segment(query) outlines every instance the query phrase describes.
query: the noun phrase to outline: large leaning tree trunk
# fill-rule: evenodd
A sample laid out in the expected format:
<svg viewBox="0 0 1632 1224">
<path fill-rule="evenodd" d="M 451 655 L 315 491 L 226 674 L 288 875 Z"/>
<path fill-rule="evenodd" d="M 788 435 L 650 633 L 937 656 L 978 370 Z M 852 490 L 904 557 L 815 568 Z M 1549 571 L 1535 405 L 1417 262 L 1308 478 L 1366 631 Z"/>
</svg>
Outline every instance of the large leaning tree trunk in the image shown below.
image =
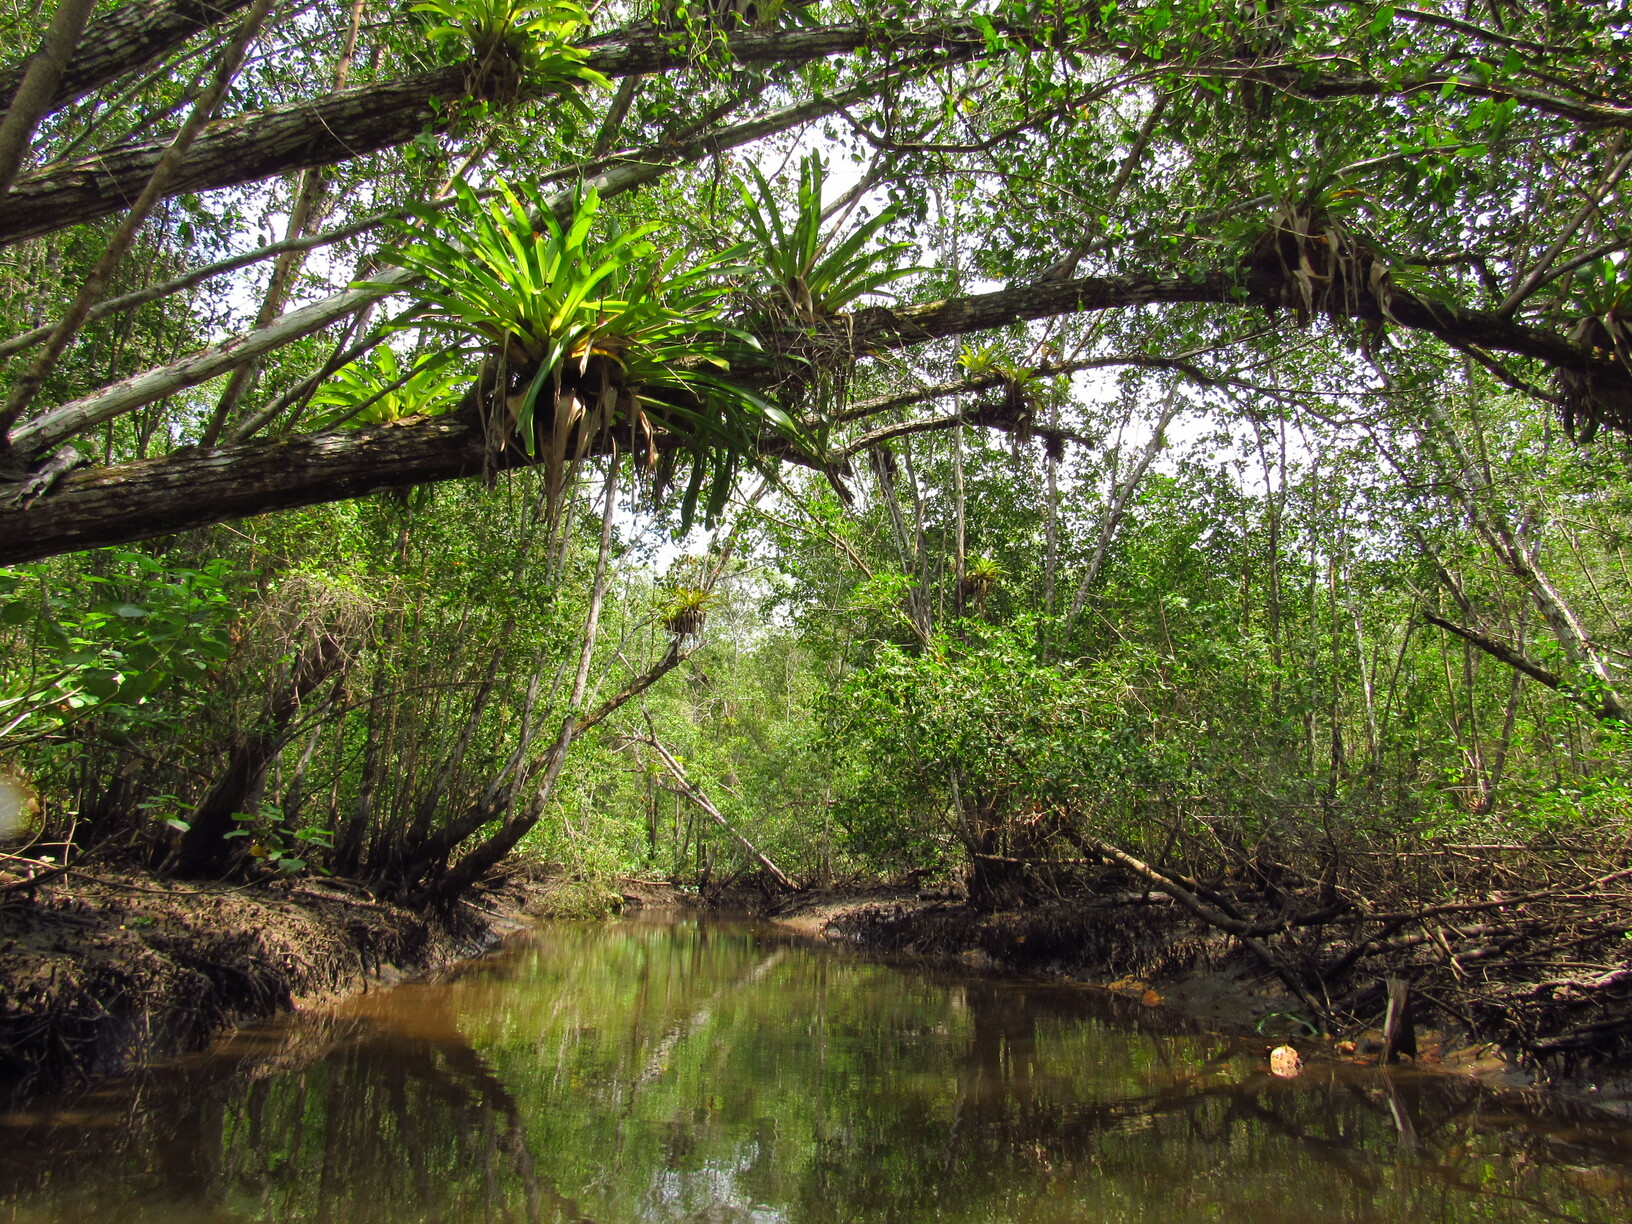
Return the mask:
<svg viewBox="0 0 1632 1224">
<path fill-rule="evenodd" d="M 48 115 L 131 72 L 150 66 L 206 28 L 224 22 L 249 4 L 250 0 L 129 0 L 91 22 L 75 43 L 70 61 L 58 75 L 39 114 Z M 27 75 L 28 64 L 0 72 L 0 99 L 13 100 Z"/>
<path fill-rule="evenodd" d="M 344 500 L 375 489 L 454 479 L 533 462 L 517 447 L 493 457 L 481 421 L 462 412 L 352 431 L 255 440 L 216 448 L 186 448 L 161 458 L 70 474 L 37 500 L 0 499 L 0 564 L 12 564 L 84 548 L 138 540 L 274 510 Z M 1283 284 L 1264 274 L 1249 275 L 1245 287 L 1232 269 L 1180 280 L 1088 277 L 1063 283 L 1023 286 L 898 309 L 870 308 L 831 320 L 829 330 L 855 351 L 881 353 L 1032 320 L 1154 305 L 1213 304 L 1225 309 L 1278 308 Z M 1538 360 L 1556 371 L 1575 373 L 1632 393 L 1632 375 L 1563 337 L 1479 311 L 1446 312 L 1398 290 L 1389 302 L 1393 325 Z M 234 337 L 159 371 L 137 376 L 49 413 L 50 420 L 98 423 L 220 375 L 260 351 L 255 333 Z M 765 452 L 820 466 L 821 459 L 795 452 L 780 437 L 766 437 Z M 18 441 L 53 433 L 49 420 L 18 429 Z M 289 315 L 309 313 L 323 326 L 332 321 L 323 302 Z M 335 301 L 366 293 L 352 289 Z M 753 377 L 746 365 L 733 376 Z"/>
<path fill-rule="evenodd" d="M 209 125 L 181 165 L 165 194 L 197 193 L 259 182 L 275 176 L 337 163 L 407 143 L 427 131 L 446 131 L 456 122 L 462 100 L 502 103 L 502 97 L 486 97 L 483 74 L 469 61 L 359 85 L 261 111 L 229 115 Z M 119 212 L 151 174 L 170 138 L 132 140 L 65 163 L 49 164 L 20 177 L 7 207 L 0 211 L 0 245 L 16 243 Z M 985 45 L 981 33 L 969 25 L 897 34 L 885 41 L 860 25 L 734 34 L 729 44 L 738 64 L 787 66 L 829 58 L 885 42 L 898 51 L 921 49 L 971 56 Z M 586 67 L 612 77 L 631 77 L 686 68 L 690 54 L 657 31 L 638 31 L 586 47 Z M 70 63 L 67 74 L 77 82 L 81 73 Z M 231 0 L 237 8 L 248 0 Z"/>
</svg>

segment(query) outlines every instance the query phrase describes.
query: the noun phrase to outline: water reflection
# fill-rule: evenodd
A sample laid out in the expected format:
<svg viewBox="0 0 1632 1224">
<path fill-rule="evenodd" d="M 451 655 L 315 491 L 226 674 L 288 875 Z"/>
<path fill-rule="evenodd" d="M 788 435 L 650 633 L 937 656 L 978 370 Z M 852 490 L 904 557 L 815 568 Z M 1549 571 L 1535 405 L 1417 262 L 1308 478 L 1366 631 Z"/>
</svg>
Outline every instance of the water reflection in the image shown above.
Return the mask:
<svg viewBox="0 0 1632 1224">
<path fill-rule="evenodd" d="M 1288 1223 L 1632 1219 L 1632 1131 L 1586 1111 L 1541 1112 L 1461 1083 L 1321 1067 L 1292 1082 L 1269 1077 L 1249 1048 L 1205 1033 L 1160 1031 L 1155 1014 L 1060 987 L 956 977 L 831 953 L 742 925 L 630 924 L 542 929 L 448 984 L 406 986 L 242 1036 L 213 1054 L 168 1065 L 73 1102 L 9 1118 L 0 1133 L 0 1220 L 444 1222 L 652 1222 L 1027 1221 Z"/>
</svg>

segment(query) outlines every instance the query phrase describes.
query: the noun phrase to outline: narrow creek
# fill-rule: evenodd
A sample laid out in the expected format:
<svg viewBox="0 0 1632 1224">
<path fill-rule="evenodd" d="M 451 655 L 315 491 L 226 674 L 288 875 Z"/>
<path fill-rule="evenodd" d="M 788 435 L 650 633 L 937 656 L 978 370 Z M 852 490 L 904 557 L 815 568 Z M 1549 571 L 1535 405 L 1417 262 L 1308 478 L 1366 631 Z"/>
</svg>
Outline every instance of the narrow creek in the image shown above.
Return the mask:
<svg viewBox="0 0 1632 1224">
<path fill-rule="evenodd" d="M 602 925 L 552 925 L 524 933 L 447 981 L 400 986 L 241 1033 L 209 1053 L 155 1066 L 94 1091 L 0 1117 L 0 1221 L 486 1223 L 873 1221 L 1312 1224 L 1329 1221 L 1624 1221 L 1632 1219 L 1632 1127 L 1593 1110 L 1492 1092 L 1449 1078 L 1316 1065 L 1295 1081 L 1276 1080 L 1263 1069 L 1262 1046 L 1206 1033 L 1093 992 L 877 962 L 743 922 L 638 920 Z"/>
</svg>

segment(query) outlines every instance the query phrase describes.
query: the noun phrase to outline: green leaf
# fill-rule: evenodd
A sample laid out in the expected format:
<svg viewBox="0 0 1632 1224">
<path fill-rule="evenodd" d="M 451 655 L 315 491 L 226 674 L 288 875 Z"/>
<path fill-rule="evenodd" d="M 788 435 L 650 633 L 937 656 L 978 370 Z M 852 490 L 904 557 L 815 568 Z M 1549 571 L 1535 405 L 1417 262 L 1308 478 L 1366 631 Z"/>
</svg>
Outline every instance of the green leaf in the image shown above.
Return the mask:
<svg viewBox="0 0 1632 1224">
<path fill-rule="evenodd" d="M 123 678 L 119 672 L 103 669 L 97 669 L 84 672 L 78 681 L 84 691 L 103 701 L 110 699 L 118 692 Z"/>
</svg>

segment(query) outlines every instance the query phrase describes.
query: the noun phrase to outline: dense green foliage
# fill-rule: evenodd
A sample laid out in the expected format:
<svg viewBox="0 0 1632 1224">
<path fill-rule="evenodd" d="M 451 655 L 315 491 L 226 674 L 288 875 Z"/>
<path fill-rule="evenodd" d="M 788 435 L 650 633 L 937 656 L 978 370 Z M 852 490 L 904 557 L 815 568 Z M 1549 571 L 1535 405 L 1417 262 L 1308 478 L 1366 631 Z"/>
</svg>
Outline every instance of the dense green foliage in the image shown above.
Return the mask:
<svg viewBox="0 0 1632 1224">
<path fill-rule="evenodd" d="M 368 464 L 392 442 L 480 429 L 482 487 L 383 467 L 363 498 L 268 488 L 263 516 L 168 537 L 141 525 L 101 536 L 145 542 L 41 560 L 0 573 L 0 724 L 7 761 L 41 791 L 47 826 L 36 853 L 99 846 L 189 874 L 328 870 L 427 898 L 453 862 L 478 875 L 517 843 L 583 874 L 717 879 L 758 867 L 749 846 L 794 876 L 965 871 L 993 903 L 1025 895 L 1036 860 L 1083 861 L 1098 838 L 1142 852 L 1294 857 L 1298 848 L 1625 840 L 1628 461 L 1632 357 L 1625 320 L 1626 41 L 1613 5 L 1238 2 L 813 4 L 712 25 L 700 8 L 444 0 L 410 7 L 281 12 L 232 83 L 210 157 L 246 159 L 240 178 L 161 196 L 93 301 L 112 221 L 98 213 L 27 224 L 0 269 L 8 464 L 22 478 L 69 441 L 119 489 L 143 459 L 176 473 L 218 443 L 222 462 L 315 436 Z M 10 206 L 143 133 L 176 131 L 235 29 L 227 20 L 43 116 Z M 262 171 L 240 138 L 280 105 L 436 79 L 425 121 L 346 160 Z M 90 485 L 79 474 L 16 514 L 17 531 Z M 667 49 L 628 75 L 608 46 Z M 210 346 L 224 334 L 257 339 L 248 360 Z M 19 46 L 46 14 L 11 18 Z"/>
</svg>

